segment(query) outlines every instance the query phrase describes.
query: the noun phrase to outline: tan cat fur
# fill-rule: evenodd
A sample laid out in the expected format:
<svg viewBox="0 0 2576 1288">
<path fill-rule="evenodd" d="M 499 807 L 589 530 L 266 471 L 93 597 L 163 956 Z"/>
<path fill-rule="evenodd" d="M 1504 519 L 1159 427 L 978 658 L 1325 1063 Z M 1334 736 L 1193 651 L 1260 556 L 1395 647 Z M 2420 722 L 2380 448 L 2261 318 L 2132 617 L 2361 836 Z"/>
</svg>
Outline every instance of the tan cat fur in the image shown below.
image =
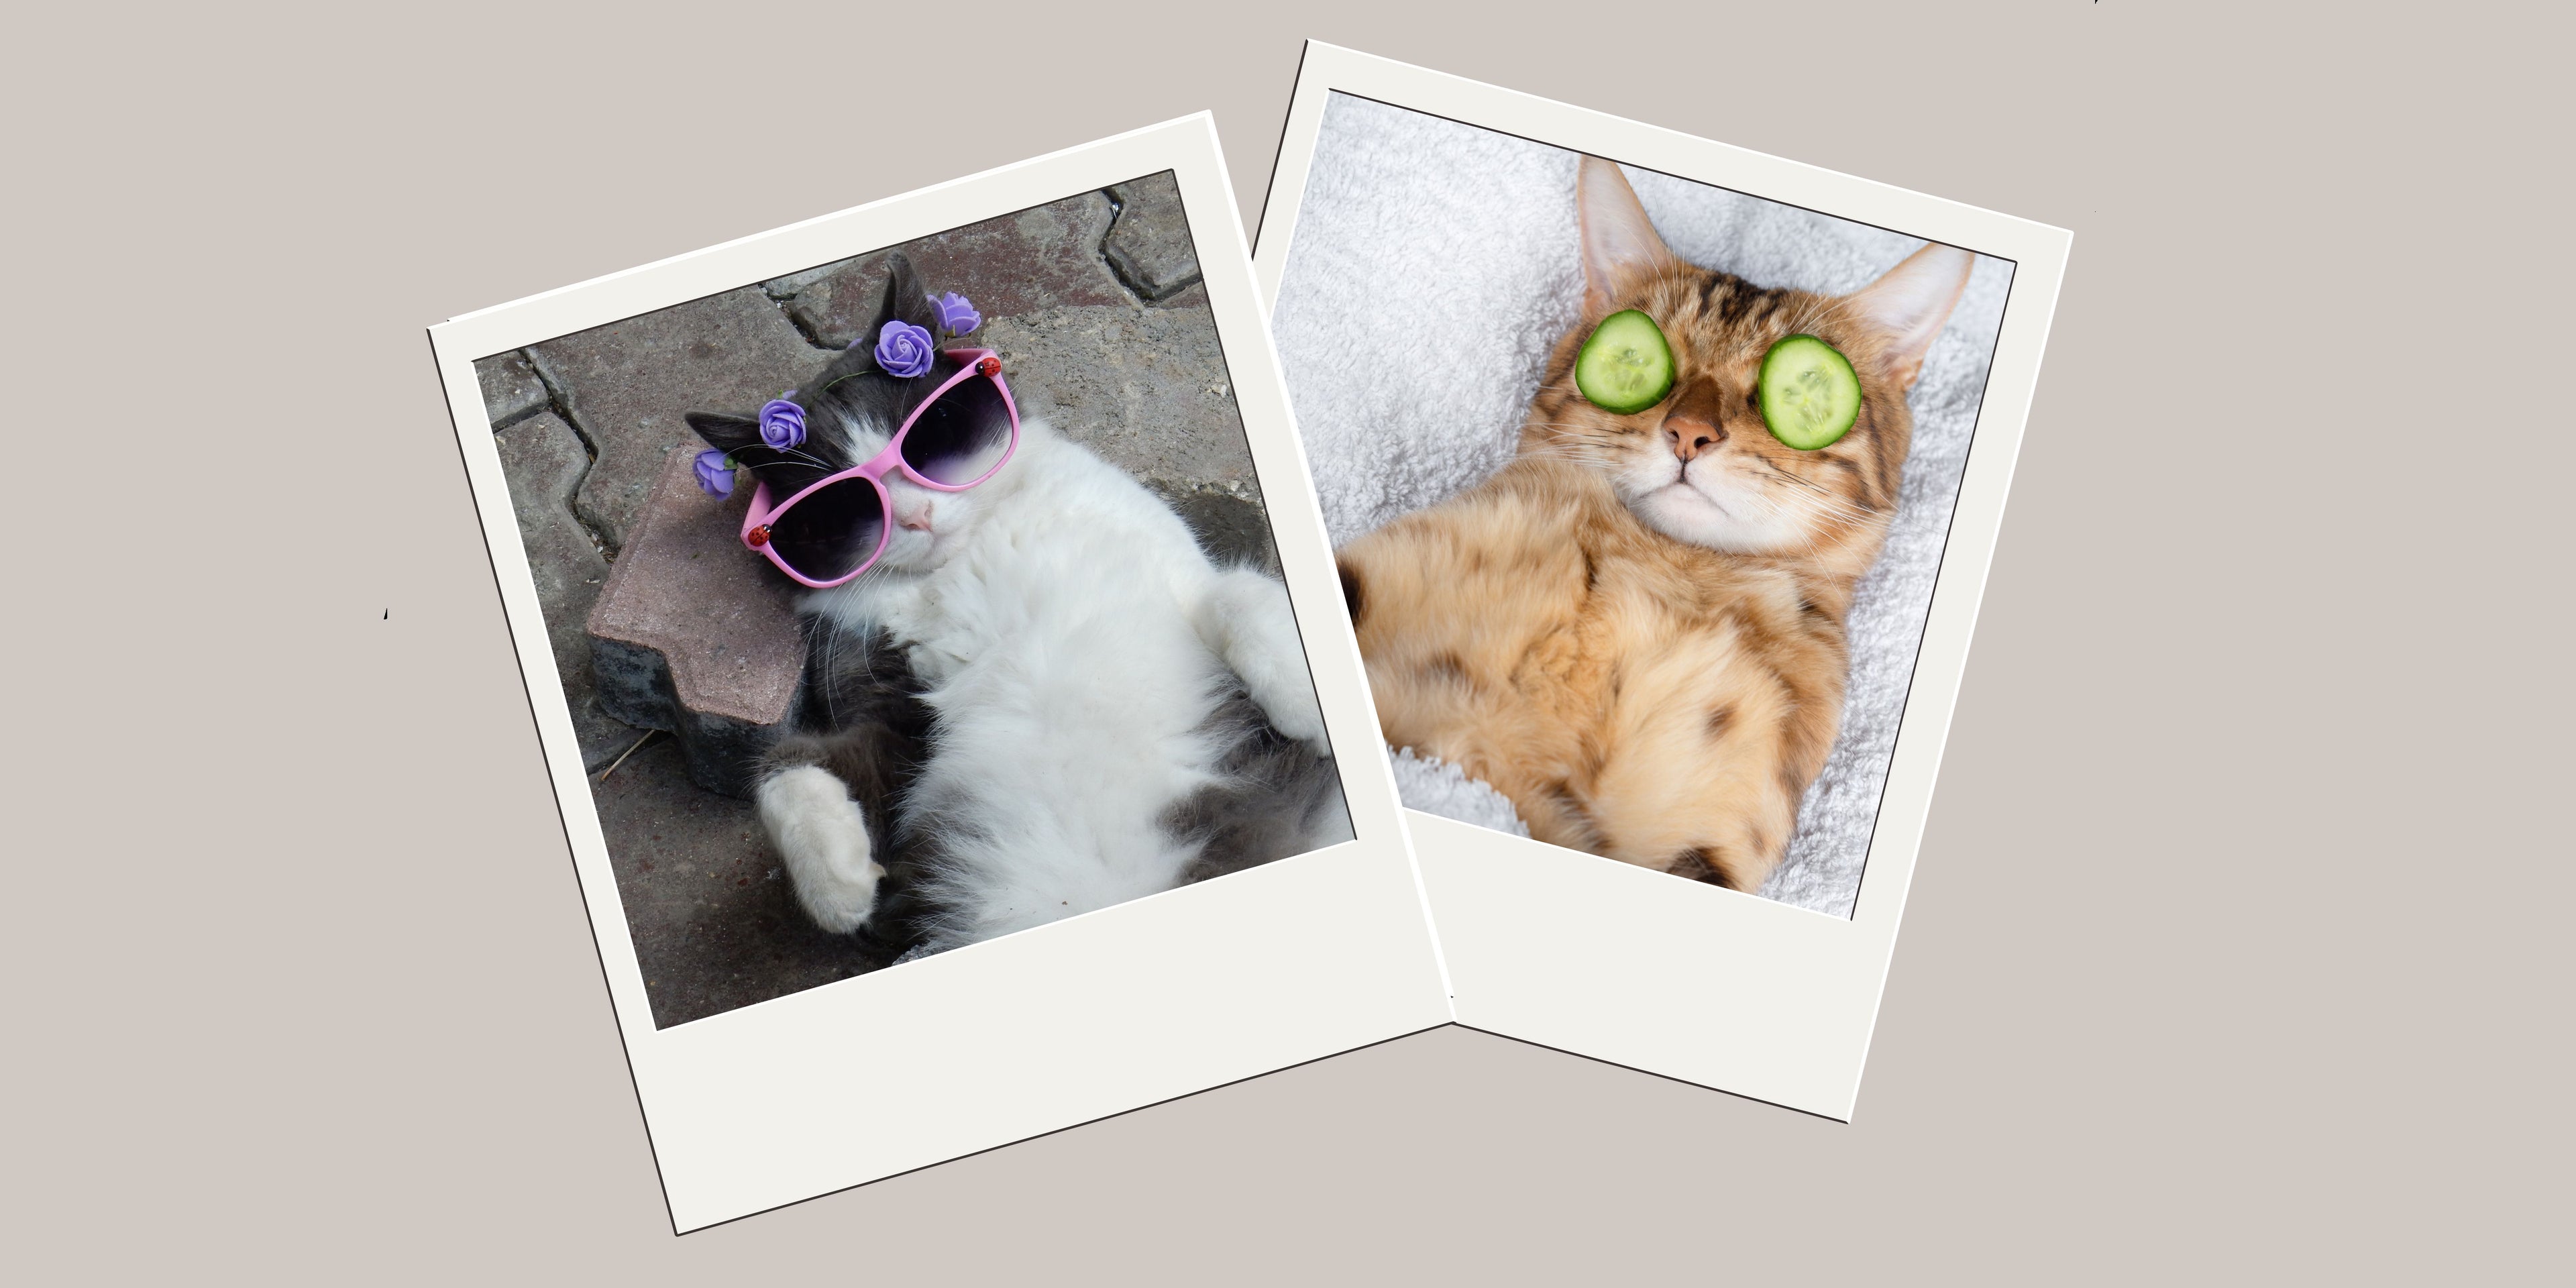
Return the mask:
<svg viewBox="0 0 2576 1288">
<path fill-rule="evenodd" d="M 1857 581 L 1876 558 L 1895 508 L 1912 426 L 1904 395 L 1963 288 L 1972 256 L 1935 243 L 1848 298 L 1761 287 L 1683 262 L 1663 245 L 1615 165 L 1585 157 L 1579 183 L 1588 292 L 1584 315 L 1556 346 L 1520 437 L 1517 457 L 1484 484 L 1349 543 L 1340 553 L 1343 580 L 1386 740 L 1456 764 L 1511 799 L 1536 839 L 1743 890 L 1757 888 L 1787 850 L 1800 801 L 1837 735 L 1848 665 L 1844 627 Z M 1768 434 L 1752 396 L 1756 370 L 1773 341 L 1800 332 L 1824 339 L 1850 359 L 1863 384 L 1863 412 L 1845 437 L 1818 452 L 1791 449 Z M 1571 378 L 1577 353 L 1603 317 L 1633 307 L 1652 315 L 1675 351 L 1676 383 L 1662 403 L 1634 415 L 1615 416 L 1584 401 Z"/>
</svg>

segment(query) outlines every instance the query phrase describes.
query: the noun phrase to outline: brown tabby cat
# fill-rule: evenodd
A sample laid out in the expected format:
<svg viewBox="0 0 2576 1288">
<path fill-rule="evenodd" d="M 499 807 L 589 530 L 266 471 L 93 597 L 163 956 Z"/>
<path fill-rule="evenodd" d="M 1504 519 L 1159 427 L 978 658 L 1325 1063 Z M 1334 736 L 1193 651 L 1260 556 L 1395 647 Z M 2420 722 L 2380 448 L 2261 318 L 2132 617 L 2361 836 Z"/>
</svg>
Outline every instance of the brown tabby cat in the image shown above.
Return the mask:
<svg viewBox="0 0 2576 1288">
<path fill-rule="evenodd" d="M 1617 166 L 1586 156 L 1578 183 L 1587 292 L 1584 315 L 1556 347 L 1510 464 L 1480 486 L 1352 542 L 1339 553 L 1343 584 L 1387 740 L 1454 763 L 1511 799 L 1536 839 L 1742 890 L 1756 889 L 1784 855 L 1801 799 L 1836 737 L 1848 665 L 1844 625 L 1857 581 L 1875 560 L 1896 505 L 1912 427 L 1905 396 L 1967 282 L 1973 255 L 1929 244 L 1858 293 L 1840 298 L 1761 286 L 1683 262 L 1664 245 Z M 1799 332 L 1825 340 L 1853 362 L 1864 406 L 1849 433 L 1820 451 L 1793 450 L 1768 433 L 1753 393 L 1757 367 L 1774 341 Z M 1571 376 L 1581 345 L 1606 316 L 1633 307 L 1653 317 L 1673 349 L 1676 381 L 1664 401 L 1636 415 L 1613 415 L 1585 401 Z"/>
</svg>

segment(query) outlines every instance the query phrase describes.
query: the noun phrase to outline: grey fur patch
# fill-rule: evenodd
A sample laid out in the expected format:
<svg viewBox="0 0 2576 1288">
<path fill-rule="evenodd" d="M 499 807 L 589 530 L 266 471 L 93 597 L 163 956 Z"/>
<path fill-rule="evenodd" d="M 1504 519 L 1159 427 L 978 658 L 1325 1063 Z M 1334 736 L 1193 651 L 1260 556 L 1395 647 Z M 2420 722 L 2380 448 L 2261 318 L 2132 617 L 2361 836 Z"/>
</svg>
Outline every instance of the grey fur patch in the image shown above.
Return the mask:
<svg viewBox="0 0 2576 1288">
<path fill-rule="evenodd" d="M 1200 857 L 1184 877 L 1185 882 L 1207 880 L 1308 851 L 1351 834 L 1335 761 L 1275 732 L 1256 703 L 1239 693 L 1220 706 L 1202 729 L 1231 742 L 1218 767 L 1224 779 L 1174 804 L 1159 823 L 1175 840 L 1203 842 Z"/>
</svg>

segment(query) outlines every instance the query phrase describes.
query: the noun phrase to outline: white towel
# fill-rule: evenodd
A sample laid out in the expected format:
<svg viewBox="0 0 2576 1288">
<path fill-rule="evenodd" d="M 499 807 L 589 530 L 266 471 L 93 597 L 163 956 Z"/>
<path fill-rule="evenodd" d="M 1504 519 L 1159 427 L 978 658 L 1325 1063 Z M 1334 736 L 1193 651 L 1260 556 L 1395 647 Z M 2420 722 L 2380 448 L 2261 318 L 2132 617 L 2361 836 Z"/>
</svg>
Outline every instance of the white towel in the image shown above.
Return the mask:
<svg viewBox="0 0 2576 1288">
<path fill-rule="evenodd" d="M 1579 315 L 1583 290 L 1575 199 L 1576 153 L 1339 93 L 1329 100 L 1272 322 L 1331 537 L 1337 545 L 1477 484 L 1507 461 L 1551 348 Z M 1980 255 L 1965 295 L 1930 352 L 1911 398 L 1916 430 L 1898 510 L 1882 557 L 1860 585 L 1848 628 L 1854 658 L 1841 735 L 1805 799 L 1787 860 L 1760 891 L 1767 897 L 1847 918 L 1856 895 L 2009 283 L 2011 264 Z M 1665 241 L 1683 258 L 1764 284 L 1840 294 L 1861 288 L 1924 243 L 1920 239 L 1632 167 L 1624 171 Z M 1398 756 L 1397 780 L 1409 807 L 1526 834 L 1504 799 L 1449 765 Z"/>
<path fill-rule="evenodd" d="M 1527 838 L 1530 834 L 1527 826 L 1509 800 L 1486 783 L 1469 777 L 1458 767 L 1433 757 L 1419 756 L 1410 748 L 1393 749 L 1392 766 L 1402 801 L 1411 808 Z"/>
</svg>

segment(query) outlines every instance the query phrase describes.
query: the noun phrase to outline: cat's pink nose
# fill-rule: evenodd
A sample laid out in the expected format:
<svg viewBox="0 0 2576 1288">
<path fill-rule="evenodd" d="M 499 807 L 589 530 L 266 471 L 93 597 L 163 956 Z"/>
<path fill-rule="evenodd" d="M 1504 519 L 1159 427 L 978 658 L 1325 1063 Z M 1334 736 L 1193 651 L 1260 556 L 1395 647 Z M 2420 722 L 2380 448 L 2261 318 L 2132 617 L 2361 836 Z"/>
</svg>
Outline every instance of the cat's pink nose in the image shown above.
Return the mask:
<svg viewBox="0 0 2576 1288">
<path fill-rule="evenodd" d="M 895 516 L 899 526 L 905 529 L 926 532 L 933 530 L 933 501 L 926 497 L 910 501 L 897 501 L 895 509 Z"/>
<path fill-rule="evenodd" d="M 1722 429 L 1697 419 L 1676 415 L 1667 418 L 1664 423 L 1664 431 L 1670 448 L 1679 460 L 1686 463 L 1723 441 L 1726 436 Z"/>
</svg>

